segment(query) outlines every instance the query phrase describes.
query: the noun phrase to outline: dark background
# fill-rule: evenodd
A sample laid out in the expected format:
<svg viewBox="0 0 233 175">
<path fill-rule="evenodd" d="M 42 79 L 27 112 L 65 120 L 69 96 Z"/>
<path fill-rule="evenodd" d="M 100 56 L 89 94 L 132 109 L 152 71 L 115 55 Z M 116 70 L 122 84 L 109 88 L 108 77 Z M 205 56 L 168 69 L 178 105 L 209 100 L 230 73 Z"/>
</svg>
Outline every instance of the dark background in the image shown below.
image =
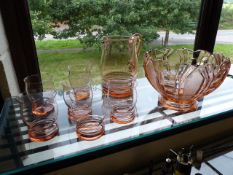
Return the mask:
<svg viewBox="0 0 233 175">
<path fill-rule="evenodd" d="M 4 102 L 0 91 L 0 112 L 1 114 L 2 105 L 3 107 L 3 102 Z"/>
</svg>

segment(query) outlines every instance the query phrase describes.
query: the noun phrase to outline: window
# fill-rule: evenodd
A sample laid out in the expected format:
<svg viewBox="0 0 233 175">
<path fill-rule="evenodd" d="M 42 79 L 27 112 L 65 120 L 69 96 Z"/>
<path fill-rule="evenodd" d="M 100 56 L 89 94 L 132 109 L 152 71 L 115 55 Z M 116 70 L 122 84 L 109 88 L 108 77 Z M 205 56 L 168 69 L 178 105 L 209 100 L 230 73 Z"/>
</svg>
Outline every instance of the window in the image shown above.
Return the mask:
<svg viewBox="0 0 233 175">
<path fill-rule="evenodd" d="M 226 56 L 231 58 L 232 60 L 233 56 L 233 20 L 232 22 L 233 16 L 233 1 L 229 0 L 225 0 L 223 5 L 220 20 L 218 32 L 216 38 L 216 42 L 214 50 L 214 52 L 217 52 L 222 53 Z"/>
<path fill-rule="evenodd" d="M 56 81 L 56 86 L 59 86 L 59 82 L 65 78 L 68 64 L 86 64 L 99 65 L 101 54 L 100 45 L 101 38 L 105 35 L 131 35 L 134 33 L 141 33 L 144 40 L 144 46 L 139 59 L 138 74 L 139 78 L 144 76 L 143 63 L 143 53 L 150 48 L 160 48 L 168 46 L 174 48 L 184 47 L 193 48 L 197 24 L 200 10 L 201 0 L 191 1 L 192 0 L 184 1 L 163 0 L 155 1 L 129 0 L 117 1 L 81 1 L 77 0 L 73 1 L 68 0 L 64 1 L 59 0 L 45 1 L 40 1 L 28 0 L 34 35 L 37 50 L 38 60 L 41 72 L 48 72 L 54 76 Z M 100 83 L 98 68 L 94 66 L 93 77 L 96 82 Z"/>
<path fill-rule="evenodd" d="M 14 66 L 15 67 L 19 84 L 22 91 L 24 90 L 24 84 L 22 80 L 27 75 L 39 72 L 39 65 L 36 52 L 31 27 L 31 22 L 28 14 L 29 10 L 27 1 L 25 0 L 24 1 L 10 2 L 1 2 L 1 12 L 3 16 L 4 20 L 4 24 L 6 29 L 11 52 Z M 222 5 L 222 1 L 203 0 L 201 6 L 201 13 L 199 19 L 198 26 L 198 30 L 196 34 L 195 49 L 203 49 L 207 50 L 212 51 L 215 39 L 216 29 L 217 31 L 219 17 L 221 10 Z M 61 56 L 56 58 L 51 56 L 51 53 L 47 53 L 44 58 L 49 57 L 54 60 L 54 58 L 57 62 L 61 61 Z M 68 59 L 76 58 L 77 56 L 69 52 Z M 93 53 L 93 51 L 90 51 L 88 56 L 91 57 L 96 56 L 96 53 Z M 60 12 L 65 12 L 64 8 L 60 8 Z M 64 1 L 64 5 L 65 3 L 69 4 L 69 1 Z M 72 45 L 73 40 L 69 45 Z M 210 26 L 207 29 L 206 26 Z M 79 44 L 75 46 L 77 48 Z M 40 53 L 38 53 L 38 54 L 40 58 Z M 84 55 L 80 55 L 81 58 Z M 41 67 L 42 71 L 43 71 L 42 65 Z M 53 2 L 58 2 L 57 0 Z M 43 57 L 40 61 L 42 61 Z"/>
</svg>

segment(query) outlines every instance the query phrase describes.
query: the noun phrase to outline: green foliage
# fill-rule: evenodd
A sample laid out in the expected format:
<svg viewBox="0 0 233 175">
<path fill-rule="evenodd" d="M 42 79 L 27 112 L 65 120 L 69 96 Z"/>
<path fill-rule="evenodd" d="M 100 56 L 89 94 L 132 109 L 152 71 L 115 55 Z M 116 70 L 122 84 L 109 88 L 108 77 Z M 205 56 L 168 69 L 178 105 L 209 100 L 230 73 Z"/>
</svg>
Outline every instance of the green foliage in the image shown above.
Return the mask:
<svg viewBox="0 0 233 175">
<path fill-rule="evenodd" d="M 44 39 L 45 35 L 53 32 L 53 19 L 50 15 L 49 8 L 49 6 L 52 0 L 28 0 L 29 7 L 30 9 L 30 13 L 32 24 L 32 25 L 34 36 L 38 37 L 39 41 L 40 40 Z"/>
<path fill-rule="evenodd" d="M 51 23 L 51 18 L 49 16 L 41 17 L 42 16 L 42 12 L 40 11 L 32 11 L 30 12 L 31 16 L 31 20 L 33 29 L 34 36 L 38 37 L 39 40 L 41 40 L 45 38 L 45 34 L 47 34 L 53 31 L 53 29 Z"/>
<path fill-rule="evenodd" d="M 177 0 L 157 0 L 155 1 L 151 0 L 151 11 L 150 13 L 156 18 L 155 25 L 157 25 L 160 29 L 165 30 L 171 30 L 177 33 L 181 33 L 192 32 L 192 30 L 195 30 L 197 21 L 198 21 L 198 17 L 200 6 L 200 1 L 194 0 L 196 1 L 190 0 L 181 0 L 183 1 Z"/>
<path fill-rule="evenodd" d="M 99 42 L 104 35 L 131 35 L 134 33 L 141 33 L 146 42 L 150 42 L 158 37 L 157 30 L 172 30 L 179 33 L 191 32 L 195 27 L 199 10 L 199 5 L 200 1 L 186 0 L 120 0 L 122 1 L 116 0 L 38 0 L 38 2 L 34 2 L 36 0 L 28 0 L 32 2 L 30 4 L 32 10 L 34 11 L 38 10 L 44 13 L 44 16 L 48 15 L 52 19 L 51 22 L 55 25 L 61 23 L 65 24 L 69 27 L 61 31 L 53 32 L 53 35 L 57 38 L 77 37 L 83 43 L 87 46 L 91 46 Z"/>
<path fill-rule="evenodd" d="M 96 1 L 90 0 L 72 0 L 72 2 L 66 5 L 66 13 L 55 13 L 53 16 L 55 20 L 59 20 L 63 19 L 68 25 L 70 28 L 61 32 L 58 32 L 54 35 L 58 38 L 64 38 L 73 36 L 77 36 L 80 40 L 82 42 L 89 46 L 93 45 L 93 43 L 97 43 L 103 35 L 131 35 L 134 33 L 141 33 L 146 41 L 154 39 L 159 36 L 156 33 L 156 28 L 150 24 L 146 17 L 149 14 L 144 10 L 147 6 L 145 1 L 132 1 L 124 0 L 120 1 L 114 0 L 100 0 Z M 64 5 L 60 4 L 55 5 L 62 5 L 59 7 L 54 7 L 60 9 Z"/>
<path fill-rule="evenodd" d="M 233 29 L 233 5 L 231 4 L 227 4 L 223 6 L 220 20 L 219 28 L 222 29 Z"/>
</svg>

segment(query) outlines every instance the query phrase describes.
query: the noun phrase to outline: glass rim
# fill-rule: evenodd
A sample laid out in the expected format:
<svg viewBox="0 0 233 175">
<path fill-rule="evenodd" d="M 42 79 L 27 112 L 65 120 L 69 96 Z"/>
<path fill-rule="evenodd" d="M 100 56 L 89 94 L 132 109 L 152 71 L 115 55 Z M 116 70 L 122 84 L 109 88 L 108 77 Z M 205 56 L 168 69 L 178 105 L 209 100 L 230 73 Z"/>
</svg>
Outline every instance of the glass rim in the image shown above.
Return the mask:
<svg viewBox="0 0 233 175">
<path fill-rule="evenodd" d="M 104 121 L 105 116 L 103 115 L 93 114 L 89 114 L 84 117 L 87 117 L 83 119 L 79 121 L 80 120 L 77 120 L 75 121 L 77 125 L 77 127 L 81 124 L 87 122 L 89 120 L 93 120 L 93 119 L 98 121 L 99 125 L 100 124 Z"/>
<path fill-rule="evenodd" d="M 54 84 L 53 78 L 52 77 L 50 78 L 47 77 L 46 79 L 42 79 L 42 77 L 40 75 L 36 74 L 31 74 L 33 75 L 29 75 L 27 76 L 23 79 L 24 83 L 33 84 L 43 84 L 45 82 L 50 82 Z"/>
<path fill-rule="evenodd" d="M 31 74 L 33 75 L 29 75 L 24 78 L 24 82 L 27 82 L 33 79 L 34 78 L 39 78 L 37 79 L 41 81 L 40 82 L 42 82 L 41 77 L 37 74 Z M 39 83 L 39 81 L 37 82 Z"/>
<path fill-rule="evenodd" d="M 120 41 L 118 40 L 126 40 L 127 41 L 135 36 L 137 36 L 141 38 L 142 38 L 141 34 L 137 33 L 132 33 L 134 34 L 129 35 L 131 34 L 127 35 L 109 35 L 103 36 L 102 41 L 103 39 L 103 41 L 107 39 L 107 38 L 114 41 L 116 40 Z"/>
<path fill-rule="evenodd" d="M 87 69 L 84 71 L 90 71 L 92 66 L 94 65 L 88 64 L 75 64 L 73 65 L 68 65 L 67 68 L 69 72 L 72 71 L 83 71 L 81 70 L 77 70 L 74 68 L 78 68 L 76 67 L 81 68 Z"/>
<path fill-rule="evenodd" d="M 112 35 L 110 36 L 105 36 L 104 35 L 103 40 L 108 39 L 115 41 L 116 40 L 124 40 L 129 41 L 127 40 L 131 38 L 131 36 L 123 35 L 124 36 L 118 35 Z"/>
<path fill-rule="evenodd" d="M 212 56 L 214 56 L 214 52 L 213 54 L 206 50 L 201 49 L 195 50 L 194 50 L 187 48 L 164 48 L 160 49 L 154 48 L 156 49 L 151 49 L 145 52 L 145 54 L 149 54 L 150 56 L 154 56 L 150 54 L 153 53 L 159 53 L 164 54 L 169 51 L 170 53 L 170 51 L 175 52 L 182 51 L 186 51 L 191 54 L 199 53 L 203 52 L 207 53 L 209 57 Z"/>
</svg>

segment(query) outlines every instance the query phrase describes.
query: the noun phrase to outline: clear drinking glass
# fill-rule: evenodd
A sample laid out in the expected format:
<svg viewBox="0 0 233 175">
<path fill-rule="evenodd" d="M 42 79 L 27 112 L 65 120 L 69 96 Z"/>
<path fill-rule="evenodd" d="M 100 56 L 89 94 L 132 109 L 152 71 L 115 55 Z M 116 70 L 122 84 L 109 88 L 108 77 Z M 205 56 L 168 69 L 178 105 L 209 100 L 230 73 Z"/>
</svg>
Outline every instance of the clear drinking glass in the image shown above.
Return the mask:
<svg viewBox="0 0 233 175">
<path fill-rule="evenodd" d="M 107 85 L 108 89 L 108 92 L 106 96 L 104 97 L 106 102 L 104 102 L 106 106 L 106 103 L 110 109 L 110 117 L 111 121 L 117 123 L 121 124 L 125 124 L 129 123 L 133 121 L 136 115 L 136 105 L 137 97 L 136 88 L 134 87 L 131 88 L 131 91 L 129 96 L 122 98 L 117 98 L 111 95 L 111 90 L 114 85 L 115 87 L 115 80 L 111 81 L 108 81 Z M 124 86 L 127 86 L 129 82 L 124 82 Z"/>
<path fill-rule="evenodd" d="M 111 96 L 115 98 L 123 98 L 132 96 L 134 87 L 135 81 L 133 78 L 133 77 L 118 76 L 118 79 L 113 78 L 115 77 L 110 77 L 106 80 L 104 80 L 104 84 L 103 89 L 104 94 L 106 94 L 106 92 L 108 96 Z M 109 84 L 110 83 L 112 84 Z M 110 88 L 112 89 L 109 89 Z"/>
<path fill-rule="evenodd" d="M 39 117 L 33 114 L 32 109 L 32 104 L 28 96 L 26 95 L 21 95 L 16 98 L 20 105 L 20 112 L 22 119 L 27 126 L 28 128 L 28 133 L 30 140 L 36 142 L 40 142 L 47 141 L 55 137 L 58 133 L 59 129 L 57 123 L 57 113 L 58 115 L 57 105 L 55 101 L 53 103 L 53 111 L 51 111 L 48 115 Z"/>
<path fill-rule="evenodd" d="M 30 113 L 23 115 L 24 120 L 27 124 L 29 129 L 28 132 L 29 136 L 32 141 L 39 142 L 45 141 L 49 140 L 58 134 L 57 116 L 58 114 L 57 104 L 55 100 L 56 92 L 54 88 L 54 86 L 53 79 L 48 75 L 47 74 L 43 80 L 43 82 L 41 79 L 39 75 L 30 75 L 32 76 L 28 76 L 24 79 L 26 92 L 29 99 L 31 103 L 31 116 Z"/>
<path fill-rule="evenodd" d="M 81 101 L 90 98 L 91 92 L 91 77 L 90 66 L 86 65 L 77 65 L 71 66 L 72 65 L 68 66 L 69 76 L 69 80 L 70 84 L 73 89 L 74 94 L 75 96 L 75 100 L 77 101 Z"/>
<path fill-rule="evenodd" d="M 56 94 L 56 91 L 55 91 L 53 79 L 49 76 L 47 75 L 45 79 L 42 81 L 40 76 L 35 74 L 33 75 L 28 76 L 24 79 L 25 85 L 25 89 L 28 96 L 32 104 L 32 111 L 33 115 L 40 117 L 46 116 L 50 114 L 54 110 L 54 106 L 53 105 Z"/>
<path fill-rule="evenodd" d="M 62 83 L 63 89 L 63 98 L 68 108 L 68 119 L 72 121 L 79 121 L 84 119 L 89 115 L 92 113 L 91 104 L 92 106 L 92 90 L 89 91 L 89 93 L 88 98 L 85 98 L 81 100 L 79 99 L 78 101 L 75 97 L 75 94 L 73 89 L 70 84 L 69 81 L 65 81 Z"/>
<path fill-rule="evenodd" d="M 105 134 L 104 123 L 104 116 L 100 115 L 89 115 L 83 120 L 81 120 L 77 122 L 76 132 L 80 140 L 84 140 L 88 141 L 95 140 L 99 138 Z"/>
</svg>

